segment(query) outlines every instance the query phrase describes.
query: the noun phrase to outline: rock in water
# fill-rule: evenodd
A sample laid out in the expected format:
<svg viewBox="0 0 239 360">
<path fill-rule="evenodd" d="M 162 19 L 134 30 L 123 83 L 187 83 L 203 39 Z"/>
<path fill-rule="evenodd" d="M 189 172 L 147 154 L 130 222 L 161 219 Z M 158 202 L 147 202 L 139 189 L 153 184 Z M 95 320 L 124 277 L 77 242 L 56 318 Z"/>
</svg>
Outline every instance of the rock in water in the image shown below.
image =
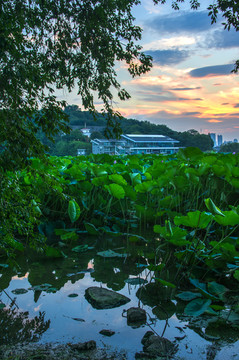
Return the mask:
<svg viewBox="0 0 239 360">
<path fill-rule="evenodd" d="M 98 287 L 89 287 L 85 292 L 85 297 L 86 299 L 94 308 L 99 309 L 108 309 L 117 307 L 125 304 L 129 302 L 130 300 L 129 298 L 116 292 L 104 288 Z"/>
<path fill-rule="evenodd" d="M 102 329 L 99 333 L 105 336 L 111 337 L 112 336 L 116 333 L 115 332 L 111 330 L 107 329 Z"/>
<path fill-rule="evenodd" d="M 158 357 L 170 359 L 177 351 L 177 345 L 176 345 L 167 339 L 156 335 L 151 331 L 148 331 L 144 336 L 141 341 L 143 345 L 143 351 L 145 352 L 137 353 L 135 356 L 136 359 L 149 358 L 153 359 Z"/>
<path fill-rule="evenodd" d="M 132 307 L 127 310 L 127 324 L 130 326 L 134 327 L 138 327 L 146 323 L 147 318 L 146 316 L 146 312 L 145 310 L 138 307 Z"/>
</svg>

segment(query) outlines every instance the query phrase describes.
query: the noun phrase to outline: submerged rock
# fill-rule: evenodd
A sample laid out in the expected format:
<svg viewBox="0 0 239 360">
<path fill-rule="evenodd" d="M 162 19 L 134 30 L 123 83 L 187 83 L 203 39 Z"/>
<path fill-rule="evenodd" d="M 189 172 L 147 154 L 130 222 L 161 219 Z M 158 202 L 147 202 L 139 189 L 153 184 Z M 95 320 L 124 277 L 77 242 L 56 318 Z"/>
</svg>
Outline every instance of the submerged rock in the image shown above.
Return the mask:
<svg viewBox="0 0 239 360">
<path fill-rule="evenodd" d="M 110 330 L 106 329 L 102 329 L 99 333 L 106 336 L 110 337 L 114 335 L 115 333 L 115 331 Z"/>
<path fill-rule="evenodd" d="M 85 297 L 86 299 L 94 308 L 99 309 L 108 309 L 117 307 L 125 304 L 129 302 L 130 300 L 129 298 L 116 292 L 104 288 L 98 287 L 89 287 L 85 292 Z"/>
<path fill-rule="evenodd" d="M 145 352 L 137 353 L 135 356 L 136 359 L 150 358 L 151 357 L 152 359 L 158 357 L 165 358 L 169 358 L 175 354 L 177 350 L 177 346 L 167 339 L 156 335 L 151 331 L 148 331 L 144 336 L 141 341 L 143 345 L 143 351 Z"/>
<path fill-rule="evenodd" d="M 91 350 L 96 349 L 96 342 L 93 340 L 91 340 L 86 342 L 74 344 L 69 344 L 69 345 L 73 351 L 74 350 L 80 351 Z"/>
<path fill-rule="evenodd" d="M 132 307 L 127 310 L 127 324 L 130 326 L 134 327 L 138 327 L 146 323 L 147 318 L 145 310 L 138 307 Z"/>
</svg>

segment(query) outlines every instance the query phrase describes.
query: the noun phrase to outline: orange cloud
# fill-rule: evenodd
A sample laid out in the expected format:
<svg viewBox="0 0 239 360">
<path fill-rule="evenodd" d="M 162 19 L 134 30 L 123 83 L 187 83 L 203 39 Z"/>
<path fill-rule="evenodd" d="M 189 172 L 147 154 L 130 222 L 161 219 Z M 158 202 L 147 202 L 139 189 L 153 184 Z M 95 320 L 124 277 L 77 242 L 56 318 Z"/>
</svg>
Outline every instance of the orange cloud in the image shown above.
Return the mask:
<svg viewBox="0 0 239 360">
<path fill-rule="evenodd" d="M 212 120 L 207 120 L 207 122 L 212 123 L 219 123 L 224 122 L 222 120 L 210 119 Z"/>
</svg>

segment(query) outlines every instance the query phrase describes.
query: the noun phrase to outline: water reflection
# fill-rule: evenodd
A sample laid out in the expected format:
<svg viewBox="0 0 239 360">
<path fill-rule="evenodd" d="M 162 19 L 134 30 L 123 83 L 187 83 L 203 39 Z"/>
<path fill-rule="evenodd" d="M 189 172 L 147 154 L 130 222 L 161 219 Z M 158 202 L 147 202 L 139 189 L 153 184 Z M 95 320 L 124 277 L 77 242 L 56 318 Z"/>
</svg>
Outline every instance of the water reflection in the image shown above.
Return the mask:
<svg viewBox="0 0 239 360">
<path fill-rule="evenodd" d="M 174 289 L 152 282 L 145 285 L 134 283 L 126 284 L 127 279 L 134 277 L 140 277 L 145 278 L 147 274 L 143 269 L 145 264 L 154 263 L 154 247 L 127 243 L 125 239 L 91 239 L 81 238 L 80 244 L 88 244 L 95 248 L 81 253 L 76 253 L 70 250 L 78 244 L 72 244 L 62 250 L 66 256 L 60 259 L 47 259 L 30 251 L 27 255 L 19 259 L 19 269 L 17 273 L 13 269 L 1 268 L 0 291 L 6 289 L 10 294 L 17 288 L 24 288 L 29 291 L 25 294 L 15 295 L 20 309 L 15 308 L 12 303 L 7 303 L 8 307 L 0 311 L 0 343 L 16 340 L 17 342 L 39 340 L 43 342 L 54 341 L 66 342 L 71 341 L 87 341 L 92 339 L 105 344 L 127 348 L 128 352 L 135 352 L 142 348 L 140 341 L 147 330 L 147 326 L 132 330 L 127 324 L 126 319 L 122 317 L 122 307 L 105 311 L 93 309 L 84 296 L 86 289 L 91 286 L 102 286 L 121 293 L 131 298 L 131 302 L 125 308 L 141 305 L 146 310 L 150 317 L 156 319 L 153 325 L 156 332 L 162 334 L 167 320 L 169 325 L 166 330 L 164 336 L 173 341 L 179 341 L 180 346 L 179 351 L 183 359 L 192 360 L 196 358 L 200 359 L 205 346 L 218 342 L 223 349 L 231 339 L 234 344 L 238 339 L 234 330 L 220 342 L 217 338 L 223 338 L 217 329 L 225 329 L 225 321 L 221 324 L 216 322 L 200 323 L 201 319 L 206 319 L 205 314 L 194 321 L 183 315 L 185 303 L 175 298 Z M 126 254 L 126 257 L 105 258 L 96 254 L 109 249 Z M 98 333 L 103 329 L 109 329 L 115 331 L 115 335 L 107 339 Z M 174 264 L 170 263 L 170 275 L 169 281 L 173 281 L 174 272 Z M 187 350 L 188 342 L 194 350 L 192 354 Z M 70 294 L 77 294 L 77 297 L 69 297 Z M 146 279 L 150 281 L 150 275 Z M 129 359 L 134 358 L 133 354 Z"/>
<path fill-rule="evenodd" d="M 39 340 L 43 333 L 49 329 L 50 325 L 50 320 L 45 320 L 45 313 L 40 311 L 38 315 L 30 319 L 28 311 L 20 311 L 17 307 L 14 299 L 10 305 L 10 306 L 0 310 L 0 344 L 4 345 L 5 344 L 9 345 L 13 344 L 26 342 L 35 341 Z"/>
</svg>

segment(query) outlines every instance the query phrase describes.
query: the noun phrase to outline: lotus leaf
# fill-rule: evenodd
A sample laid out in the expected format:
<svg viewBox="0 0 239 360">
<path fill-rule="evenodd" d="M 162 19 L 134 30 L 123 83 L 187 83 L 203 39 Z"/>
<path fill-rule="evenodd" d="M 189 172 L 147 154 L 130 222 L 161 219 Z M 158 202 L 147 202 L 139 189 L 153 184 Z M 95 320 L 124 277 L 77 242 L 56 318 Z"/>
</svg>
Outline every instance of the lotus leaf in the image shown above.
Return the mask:
<svg viewBox="0 0 239 360">
<path fill-rule="evenodd" d="M 121 185 L 115 184 L 109 184 L 104 186 L 112 196 L 117 198 L 118 199 L 123 199 L 125 197 L 125 193 L 124 189 Z"/>
<path fill-rule="evenodd" d="M 97 253 L 97 255 L 108 258 L 119 257 L 127 257 L 127 254 L 121 254 L 109 249 L 109 250 L 104 251 L 100 252 Z"/>
<path fill-rule="evenodd" d="M 177 225 L 182 225 L 194 228 L 198 228 L 202 229 L 206 228 L 212 219 L 212 215 L 205 212 L 195 211 L 193 212 L 189 212 L 188 211 L 187 216 L 176 216 L 174 219 L 174 223 Z"/>
<path fill-rule="evenodd" d="M 202 297 L 202 294 L 201 293 L 197 293 L 189 291 L 184 291 L 186 292 L 182 292 L 176 295 L 176 297 L 177 297 L 182 300 L 185 301 L 190 301 L 196 298 Z"/>
<path fill-rule="evenodd" d="M 148 281 L 144 279 L 139 277 L 134 277 L 136 278 L 130 278 L 125 280 L 125 283 L 127 283 L 131 285 L 136 285 L 147 284 L 148 282 Z"/>
<path fill-rule="evenodd" d="M 127 185 L 127 181 L 124 179 L 122 175 L 116 174 L 111 174 L 113 175 L 109 175 L 109 179 L 115 183 L 119 185 L 123 186 Z"/>
<path fill-rule="evenodd" d="M 70 200 L 68 206 L 68 214 L 72 223 L 74 223 L 79 218 L 80 214 L 81 213 L 80 208 L 76 201 L 74 200 Z"/>
<path fill-rule="evenodd" d="M 225 226 L 232 226 L 239 225 L 239 216 L 236 212 L 232 210 L 233 211 L 223 211 L 224 217 L 223 217 L 216 215 L 215 216 L 215 221 L 219 224 Z"/>
<path fill-rule="evenodd" d="M 184 311 L 186 315 L 193 316 L 197 316 L 202 315 L 205 311 L 209 309 L 211 302 L 211 300 L 209 299 L 196 299 L 194 300 L 193 300 L 186 306 Z"/>
</svg>

